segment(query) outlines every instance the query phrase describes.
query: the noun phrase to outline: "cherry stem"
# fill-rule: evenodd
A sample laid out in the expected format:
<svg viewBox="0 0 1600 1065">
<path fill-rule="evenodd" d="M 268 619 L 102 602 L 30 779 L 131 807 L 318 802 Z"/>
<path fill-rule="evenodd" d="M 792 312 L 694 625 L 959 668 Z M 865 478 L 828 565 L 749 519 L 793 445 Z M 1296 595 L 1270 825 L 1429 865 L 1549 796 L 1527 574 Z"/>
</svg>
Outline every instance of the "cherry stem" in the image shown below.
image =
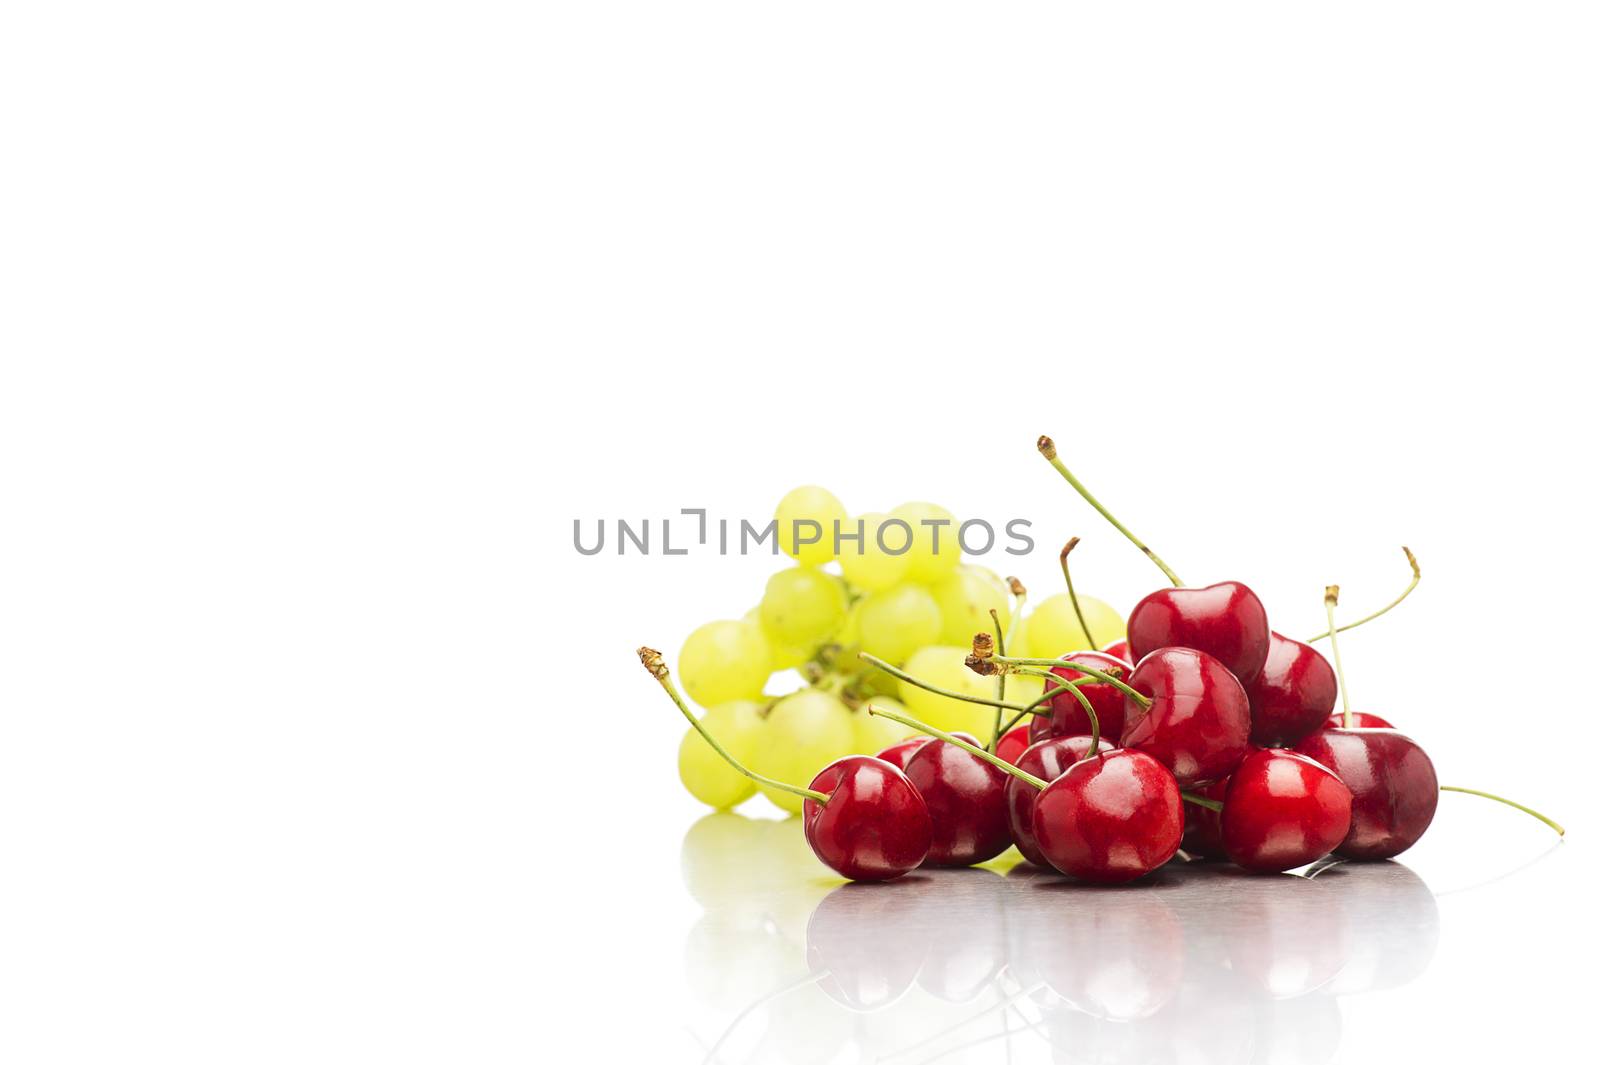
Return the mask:
<svg viewBox="0 0 1600 1065">
<path fill-rule="evenodd" d="M 1070 602 L 1085 638 L 1088 642 L 1091 650 L 1097 649 L 1098 645 L 1090 631 L 1076 595 L 1068 562 L 1068 556 L 1080 541 L 1075 535 L 1062 548 L 1059 558 L 1061 570 L 1066 584 Z M 1004 654 L 1004 648 L 999 650 Z"/>
<path fill-rule="evenodd" d="M 825 805 L 829 798 L 827 794 L 813 789 L 790 784 L 770 778 L 749 769 L 727 751 L 703 725 L 687 706 L 672 680 L 660 653 L 648 647 L 641 647 L 638 651 L 639 658 L 646 668 L 658 681 L 693 728 L 698 732 L 708 745 L 737 771 L 751 780 Z"/>
<path fill-rule="evenodd" d="M 1183 583 L 1167 564 L 1104 507 L 1058 458 L 1055 445 L 1049 436 L 1040 436 L 1036 444 L 1039 451 L 1073 488 L 1112 525 L 1145 554 L 1166 576 L 1175 587 L 1182 587 Z"/>
<path fill-rule="evenodd" d="M 1531 808 L 1498 795 L 1484 791 L 1469 788 L 1453 786 L 1440 786 L 1440 792 L 1454 792 L 1478 796 L 1502 803 L 1525 813 L 1542 822 L 1564 837 L 1565 829 L 1559 823 Z"/>
<path fill-rule="evenodd" d="M 1220 812 L 1224 806 L 1221 801 L 1204 797 L 1181 791 L 1180 793 L 1182 800 L 1205 808 L 1215 812 Z"/>
<path fill-rule="evenodd" d="M 912 675 L 866 652 L 858 652 L 858 658 L 899 679 L 930 692 L 958 700 L 986 706 L 994 706 L 1004 710 L 1029 712 L 1041 715 L 1046 712 L 1035 709 L 1042 699 L 1027 707 L 939 687 Z"/>
<path fill-rule="evenodd" d="M 997 749 L 1002 730 L 1003 708 L 998 704 L 1004 702 L 1005 697 L 1006 677 L 1002 672 L 997 679 L 997 703 L 995 707 L 993 735 L 988 749 L 992 751 Z M 1001 654 L 1005 653 L 1004 635 L 996 610 L 992 608 L 988 611 L 994 626 L 995 644 Z"/>
<path fill-rule="evenodd" d="M 1078 700 L 1089 719 L 1091 730 L 1091 746 L 1083 757 L 1085 759 L 1096 756 L 1099 752 L 1101 731 L 1098 716 L 1091 702 L 1079 689 L 1076 683 L 1068 683 L 1063 685 L 1058 684 L 1048 692 L 1053 695 L 1057 690 L 1064 688 L 1068 691 Z M 1050 678 L 1055 679 L 1052 673 Z"/>
<path fill-rule="evenodd" d="M 1047 782 L 1011 764 L 983 749 L 960 738 L 922 722 L 881 708 L 875 705 L 869 705 L 868 712 L 920 731 L 935 738 L 958 747 L 1040 790 L 1047 786 Z"/>
<path fill-rule="evenodd" d="M 1057 694 L 1055 690 L 1045 692 L 1026 707 L 1016 713 L 1001 729 L 1002 735 L 1008 732 L 1020 722 L 1023 717 L 1033 713 L 1043 717 L 1045 713 L 1036 709 L 1045 703 L 1052 702 Z M 1076 689 L 1078 683 L 1085 682 L 1089 679 L 1084 677 L 1084 681 L 1076 682 L 1070 682 L 1064 686 Z"/>
<path fill-rule="evenodd" d="M 1099 682 L 1110 684 L 1144 707 L 1152 705 L 1150 699 L 1118 678 L 1092 667 L 1059 658 L 1013 658 L 995 655 L 984 656 L 975 653 L 967 658 L 968 667 L 981 674 L 987 673 L 982 663 L 991 663 L 1000 671 L 1031 672 L 1025 667 L 1064 667 L 1083 674 Z"/>
<path fill-rule="evenodd" d="M 1338 602 L 1340 587 L 1336 585 L 1326 586 L 1324 600 L 1329 629 L 1330 641 L 1343 711 L 1343 728 L 1353 728 L 1353 718 L 1342 663 L 1337 635 L 1338 630 L 1334 622 L 1334 609 Z"/>
<path fill-rule="evenodd" d="M 1410 548 L 1401 546 L 1412 569 L 1412 579 L 1403 592 L 1394 600 L 1380 609 L 1356 621 L 1348 623 L 1335 629 L 1331 624 L 1328 630 L 1311 637 L 1305 642 L 1310 643 L 1329 637 L 1333 632 L 1344 632 L 1360 626 L 1381 616 L 1391 610 L 1405 600 L 1417 586 L 1420 580 L 1420 567 Z"/>
</svg>

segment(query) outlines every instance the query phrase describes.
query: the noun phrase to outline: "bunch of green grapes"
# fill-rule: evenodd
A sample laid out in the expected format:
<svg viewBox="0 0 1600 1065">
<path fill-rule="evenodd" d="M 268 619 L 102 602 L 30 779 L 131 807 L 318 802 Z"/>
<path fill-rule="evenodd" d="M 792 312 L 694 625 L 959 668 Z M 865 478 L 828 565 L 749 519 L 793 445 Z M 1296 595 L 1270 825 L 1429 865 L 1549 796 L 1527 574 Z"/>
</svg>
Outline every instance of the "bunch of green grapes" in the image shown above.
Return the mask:
<svg viewBox="0 0 1600 1065">
<path fill-rule="evenodd" d="M 791 783 L 805 785 L 827 764 L 851 753 L 873 754 L 905 737 L 912 730 L 866 712 L 872 704 L 920 718 L 938 727 L 987 735 L 994 725 L 994 709 L 928 692 L 868 665 L 859 656 L 863 651 L 943 688 L 989 698 L 997 693 L 997 679 L 978 676 L 964 665 L 975 633 L 994 633 L 996 616 L 1011 655 L 1050 657 L 1090 646 L 1066 596 L 1051 596 L 1024 620 L 1007 582 L 990 569 L 962 561 L 955 516 L 933 503 L 915 502 L 854 516 L 825 488 L 805 485 L 785 495 L 775 510 L 777 544 L 793 563 L 770 576 L 759 603 L 741 618 L 702 624 L 684 643 L 675 667 L 686 694 L 706 710 L 702 722 L 723 746 L 757 773 Z M 789 793 L 761 788 L 728 765 L 692 728 L 679 746 L 679 771 L 687 791 L 712 808 L 730 809 L 761 791 L 779 808 L 796 813 L 802 802 Z M 1123 636 L 1123 621 L 1100 600 L 1079 597 L 1090 629 L 1100 647 Z M 1006 702 L 1027 703 L 1042 692 L 1042 680 L 1014 676 L 1007 679 Z M 774 673 L 797 669 L 807 686 L 782 697 L 765 694 Z"/>
</svg>

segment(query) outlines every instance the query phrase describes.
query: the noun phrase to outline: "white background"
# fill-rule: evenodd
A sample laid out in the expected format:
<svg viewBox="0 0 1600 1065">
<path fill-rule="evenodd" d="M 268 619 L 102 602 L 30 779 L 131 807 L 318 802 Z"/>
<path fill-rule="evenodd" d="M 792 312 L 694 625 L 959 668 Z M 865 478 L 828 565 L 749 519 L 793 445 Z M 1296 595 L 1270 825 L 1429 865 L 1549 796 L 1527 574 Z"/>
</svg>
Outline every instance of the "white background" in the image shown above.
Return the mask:
<svg viewBox="0 0 1600 1065">
<path fill-rule="evenodd" d="M 552 1052 L 695 1060 L 735 1010 L 704 1018 L 684 1004 L 684 935 L 698 912 L 678 877 L 679 841 L 700 812 L 675 781 L 679 720 L 632 657 L 642 641 L 674 652 L 692 626 L 754 605 L 771 558 L 578 556 L 572 519 L 662 518 L 686 506 L 760 519 L 792 485 L 823 482 L 857 511 L 928 497 L 965 516 L 1032 519 L 1041 549 L 1006 569 L 1052 591 L 1056 543 L 1080 533 L 1081 585 L 1126 607 L 1160 579 L 1045 468 L 1031 441 L 1049 431 L 1078 473 L 1191 582 L 1245 579 L 1288 633 L 1316 632 L 1323 584 L 1339 581 L 1352 608 L 1387 600 L 1406 578 L 1399 544 L 1416 549 L 1426 577 L 1410 604 L 1347 641 L 1352 693 L 1424 742 L 1447 780 L 1520 796 L 1566 819 L 1571 835 L 1555 856 L 1448 909 L 1428 980 L 1346 1013 L 1340 1059 L 1418 1053 L 1554 1056 L 1585 1020 L 1568 1016 L 1589 966 L 1594 702 L 1591 643 L 1597 197 L 1595 12 L 1583 3 L 1117 4 L 428 4 L 11 4 L 0 18 L 0 1041 L 8 1060 L 549 1060 Z M 1485 803 L 1447 798 L 1430 841 L 1435 891 L 1493 878 L 1544 847 L 1543 828 Z"/>
</svg>

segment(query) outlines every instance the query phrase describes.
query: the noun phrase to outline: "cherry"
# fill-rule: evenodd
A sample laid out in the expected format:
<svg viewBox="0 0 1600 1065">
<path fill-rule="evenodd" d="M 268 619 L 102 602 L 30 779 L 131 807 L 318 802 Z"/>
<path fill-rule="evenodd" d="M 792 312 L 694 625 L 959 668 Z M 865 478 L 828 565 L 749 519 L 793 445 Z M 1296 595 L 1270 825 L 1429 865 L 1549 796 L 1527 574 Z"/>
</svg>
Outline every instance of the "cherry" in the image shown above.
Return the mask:
<svg viewBox="0 0 1600 1065">
<path fill-rule="evenodd" d="M 902 740 L 878 752 L 877 757 L 892 764 L 903 771 L 913 754 L 919 749 L 930 741 L 929 737 L 919 735 Z"/>
<path fill-rule="evenodd" d="M 1352 817 L 1352 791 L 1334 772 L 1305 756 L 1268 748 L 1248 755 L 1229 777 L 1220 816 L 1221 838 L 1228 858 L 1241 867 L 1257 872 L 1278 872 L 1308 864 L 1341 846 L 1350 830 Z"/>
<path fill-rule="evenodd" d="M 1136 664 L 1125 638 L 1116 641 L 1101 649 L 1101 653 L 1120 659 L 1131 664 Z"/>
<path fill-rule="evenodd" d="M 1090 735 L 1049 737 L 1028 747 L 1014 763 L 1019 768 L 1045 781 L 1053 781 L 1090 753 L 1095 739 Z M 1015 777 L 1007 780 L 1005 794 L 1011 835 L 1019 851 L 1027 861 L 1044 868 L 1053 868 L 1039 847 L 1033 833 L 1032 818 L 1038 789 Z M 1113 746 L 1101 741 L 1100 750 L 1111 750 Z"/>
<path fill-rule="evenodd" d="M 1251 741 L 1259 747 L 1291 747 L 1323 724 L 1337 701 L 1337 683 L 1333 668 L 1321 654 L 1307 644 L 1272 632 L 1266 661 L 1259 675 L 1245 687 L 1250 701 L 1252 722 Z"/>
<path fill-rule="evenodd" d="M 1124 692 L 1110 683 L 1094 680 L 1084 673 L 1065 666 L 1050 667 L 1050 673 L 1064 681 L 1082 681 L 1076 689 L 1088 699 L 1098 717 L 1102 734 L 1114 737 L 1121 735 L 1124 721 Z M 1051 701 L 1051 716 L 1036 718 L 1032 725 L 1035 740 L 1050 736 L 1089 735 L 1091 728 L 1087 713 L 1079 700 L 1047 679 L 1045 692 L 1058 691 Z M 1062 662 L 1083 664 L 1120 679 L 1132 674 L 1132 666 L 1125 660 L 1098 651 L 1080 651 L 1062 655 Z"/>
<path fill-rule="evenodd" d="M 993 764 L 954 744 L 929 742 L 911 755 L 905 774 L 925 802 L 932 825 L 932 839 L 925 861 L 935 866 L 964 866 L 986 861 L 1002 853 L 1012 843 L 1006 814 L 1005 793 L 1006 774 Z M 975 748 L 976 738 L 956 734 Z M 879 712 L 878 707 L 869 707 L 870 712 Z"/>
<path fill-rule="evenodd" d="M 1018 760 L 1031 743 L 1029 732 L 1031 726 L 1019 725 L 1004 733 L 995 746 L 995 755 L 1012 764 L 1018 764 Z"/>
<path fill-rule="evenodd" d="M 1144 656 L 1129 678 L 1129 685 L 1149 701 L 1145 707 L 1130 696 L 1125 701 L 1126 716 L 1120 742 L 1123 748 L 1145 751 L 1171 770 L 1181 786 L 1228 776 L 1248 751 L 1250 725 L 1249 701 L 1241 684 L 1218 659 L 1200 650 L 1166 646 Z"/>
<path fill-rule="evenodd" d="M 1197 589 L 1185 588 L 1180 578 L 1158 555 L 1115 518 L 1059 460 L 1054 443 L 1047 435 L 1037 439 L 1038 450 L 1086 502 L 1090 504 L 1159 568 L 1175 586 L 1146 595 L 1129 615 L 1127 633 L 1128 660 L 1138 662 L 1152 651 L 1172 645 L 1204 651 L 1218 659 L 1244 683 L 1252 682 L 1266 661 L 1270 631 L 1264 607 L 1254 593 L 1240 582 L 1228 581 Z"/>
<path fill-rule="evenodd" d="M 1250 588 L 1236 581 L 1227 581 L 1201 588 L 1165 588 L 1149 594 L 1134 607 L 1128 618 L 1128 648 L 1136 660 L 1162 647 L 1177 646 L 1203 651 L 1216 658 L 1243 683 L 1250 683 L 1261 672 L 1269 654 L 1270 632 L 1264 607 Z"/>
<path fill-rule="evenodd" d="M 1138 750 L 1112 749 L 1077 763 L 1045 787 L 1035 799 L 1032 827 L 1038 851 L 1060 872 L 1095 883 L 1120 883 L 1140 877 L 1170 860 L 1179 848 L 1183 826 L 1182 797 L 1172 773 L 1159 761 Z"/>
<path fill-rule="evenodd" d="M 1192 856 L 1213 859 L 1225 859 L 1227 855 L 1222 841 L 1220 813 L 1207 807 L 1191 804 L 1184 807 L 1185 822 L 1181 845 L 1182 850 Z M 1214 801 L 1220 805 L 1226 794 L 1228 779 L 1224 778 L 1214 782 L 1193 786 L 1190 793 Z"/>
<path fill-rule="evenodd" d="M 756 774 L 731 756 L 685 705 L 659 652 L 642 646 L 638 657 L 705 741 L 737 771 L 757 782 L 804 797 L 801 816 L 806 840 L 818 858 L 835 871 L 852 880 L 883 880 L 895 878 L 919 866 L 929 854 L 934 831 L 927 803 L 902 770 L 881 759 L 858 755 L 847 756 L 827 766 L 804 788 Z"/>
<path fill-rule="evenodd" d="M 1438 803 L 1439 787 L 1433 764 L 1421 747 L 1400 732 L 1390 729 L 1322 728 L 1296 745 L 1295 750 L 1333 771 L 1352 794 L 1351 822 L 1344 840 L 1334 849 L 1340 855 L 1355 859 L 1376 860 L 1394 857 L 1412 846 L 1430 826 Z"/>
<path fill-rule="evenodd" d="M 1350 712 L 1348 716 L 1348 727 L 1357 728 L 1374 728 L 1393 729 L 1395 726 L 1381 716 L 1368 712 Z M 1326 728 L 1340 728 L 1347 727 L 1347 715 L 1342 712 L 1333 712 L 1327 718 L 1321 727 Z"/>
</svg>

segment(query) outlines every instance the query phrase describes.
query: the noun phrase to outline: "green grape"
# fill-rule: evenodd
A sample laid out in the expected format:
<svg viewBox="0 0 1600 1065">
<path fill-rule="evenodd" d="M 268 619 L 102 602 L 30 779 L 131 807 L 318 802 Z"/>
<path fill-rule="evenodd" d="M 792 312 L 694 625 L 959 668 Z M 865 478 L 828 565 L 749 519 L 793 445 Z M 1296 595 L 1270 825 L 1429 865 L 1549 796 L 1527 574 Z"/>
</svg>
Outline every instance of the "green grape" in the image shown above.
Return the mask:
<svg viewBox="0 0 1600 1065">
<path fill-rule="evenodd" d="M 928 646 L 917 651 L 906 660 L 904 668 L 907 673 L 944 689 L 993 699 L 997 680 L 977 675 L 964 664 L 970 647 Z M 901 699 L 915 717 L 940 729 L 965 731 L 986 739 L 993 726 L 994 708 L 954 699 L 927 691 L 902 680 L 899 686 Z"/>
<path fill-rule="evenodd" d="M 1008 587 L 995 573 L 981 566 L 966 564 L 957 566 L 954 571 L 930 589 L 940 609 L 944 623 L 940 643 L 954 646 L 969 645 L 977 632 L 993 633 L 994 626 L 988 611 L 995 609 L 1008 634 L 1011 603 Z"/>
<path fill-rule="evenodd" d="M 841 581 L 831 574 L 802 567 L 780 570 L 768 580 L 759 608 L 762 628 L 769 643 L 782 648 L 805 649 L 807 659 L 814 649 L 838 632 L 845 622 L 849 606 L 847 594 Z"/>
<path fill-rule="evenodd" d="M 770 634 L 763 632 L 768 645 L 770 668 L 775 672 L 795 668 L 810 660 L 814 653 L 812 649 L 800 648 L 789 648 L 779 645 Z M 743 616 L 744 622 L 761 627 L 759 604 Z"/>
<path fill-rule="evenodd" d="M 868 713 L 868 706 L 875 706 L 904 715 L 907 709 L 898 700 L 884 696 L 875 696 L 855 712 L 855 751 L 862 754 L 873 755 L 909 736 L 921 734 L 911 727 Z"/>
<path fill-rule="evenodd" d="M 759 626 L 736 620 L 709 622 L 693 631 L 685 641 L 678 658 L 677 675 L 689 697 L 702 706 L 714 706 L 733 701 L 759 697 L 772 670 L 770 648 Z"/>
<path fill-rule="evenodd" d="M 960 562 L 961 554 L 958 537 L 958 523 L 950 512 L 934 504 L 923 502 L 910 502 L 894 508 L 889 516 L 905 521 L 912 530 L 912 545 L 906 556 L 910 561 L 907 579 L 918 583 L 933 584 L 948 576 Z M 924 521 L 943 521 L 948 524 L 933 526 L 920 524 Z M 898 529 L 891 531 L 890 535 L 897 535 Z"/>
<path fill-rule="evenodd" d="M 1016 657 L 1057 657 L 1070 651 L 1089 649 L 1090 643 L 1079 623 L 1068 595 L 1063 593 L 1049 597 L 1038 604 L 1026 619 L 1017 648 L 1008 647 Z M 1126 622 L 1109 604 L 1092 597 L 1078 595 L 1078 601 L 1092 634 L 1100 647 L 1125 638 Z"/>
<path fill-rule="evenodd" d="M 755 791 L 754 782 L 737 771 L 712 748 L 696 730 L 689 728 L 680 744 L 678 762 L 680 779 L 692 796 L 715 809 L 730 809 L 752 796 Z M 759 743 L 763 730 L 762 704 L 752 701 L 737 701 L 713 707 L 701 717 L 701 723 L 734 758 L 746 763 Z"/>
<path fill-rule="evenodd" d="M 888 590 L 873 593 L 861 601 L 859 623 L 861 649 L 893 664 L 901 663 L 918 648 L 937 641 L 943 622 L 937 602 L 927 589 L 914 584 L 904 584 Z"/>
<path fill-rule="evenodd" d="M 747 763 L 752 770 L 770 778 L 805 787 L 827 765 L 853 751 L 855 733 L 851 712 L 839 699 L 818 689 L 804 689 L 779 700 L 768 713 L 762 738 Z M 790 812 L 801 812 L 803 797 L 763 786 L 759 789 L 779 807 Z"/>
<path fill-rule="evenodd" d="M 840 544 L 839 562 L 847 582 L 854 587 L 870 592 L 885 589 L 905 580 L 911 567 L 910 534 L 898 526 L 892 526 L 883 532 L 883 544 L 893 551 L 907 548 L 899 554 L 893 554 L 880 547 L 878 533 L 880 527 L 890 516 L 879 512 L 860 515 L 861 542 L 847 541 Z M 858 531 L 853 523 L 847 523 L 844 531 L 852 534 Z"/>
<path fill-rule="evenodd" d="M 817 486 L 802 486 L 791 491 L 780 501 L 774 515 L 778 525 L 777 534 L 780 548 L 803 566 L 819 567 L 834 559 L 835 522 L 843 524 L 847 519 L 847 512 L 838 499 L 825 489 Z M 808 539 L 819 531 L 808 525 L 795 526 L 796 521 L 815 522 L 820 529 L 820 540 L 796 546 L 799 539 Z"/>
</svg>

